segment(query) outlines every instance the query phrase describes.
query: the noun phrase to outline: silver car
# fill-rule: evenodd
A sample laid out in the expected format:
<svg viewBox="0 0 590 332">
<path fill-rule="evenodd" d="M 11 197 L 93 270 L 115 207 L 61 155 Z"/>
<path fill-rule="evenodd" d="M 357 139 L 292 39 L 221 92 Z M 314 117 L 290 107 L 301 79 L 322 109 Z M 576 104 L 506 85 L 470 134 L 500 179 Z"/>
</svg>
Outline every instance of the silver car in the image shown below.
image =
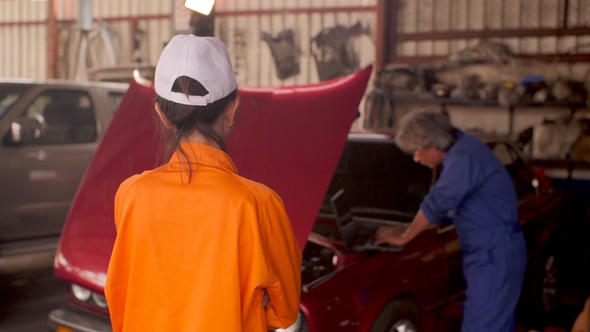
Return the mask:
<svg viewBox="0 0 590 332">
<path fill-rule="evenodd" d="M 2 80 L 0 84 L 0 228 L 0 274 L 11 274 L 31 267 L 31 262 L 50 261 L 55 252 L 61 231 L 73 198 L 83 175 L 104 133 L 128 86 L 122 83 L 48 81 Z"/>
</svg>

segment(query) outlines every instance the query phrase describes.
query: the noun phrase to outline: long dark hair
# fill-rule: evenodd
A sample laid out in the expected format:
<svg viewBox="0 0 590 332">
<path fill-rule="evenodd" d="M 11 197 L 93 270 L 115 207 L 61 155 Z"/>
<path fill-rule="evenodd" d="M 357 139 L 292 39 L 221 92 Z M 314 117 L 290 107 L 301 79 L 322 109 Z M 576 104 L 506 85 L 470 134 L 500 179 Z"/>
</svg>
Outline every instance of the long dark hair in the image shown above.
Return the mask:
<svg viewBox="0 0 590 332">
<path fill-rule="evenodd" d="M 161 128 L 162 133 L 161 137 L 168 140 L 164 145 L 163 154 L 164 159 L 170 156 L 173 151 L 177 150 L 180 152 L 187 163 L 189 172 L 189 183 L 192 178 L 192 167 L 189 166 L 190 159 L 187 153 L 181 148 L 181 142 L 192 133 L 196 131 L 217 143 L 221 150 L 225 151 L 225 145 L 222 137 L 214 130 L 212 126 L 237 96 L 237 89 L 221 99 L 205 106 L 197 106 L 185 105 L 173 102 L 156 95 L 155 100 L 160 106 L 163 113 L 171 123 L 175 129 L 171 134 L 162 124 Z M 178 78 L 172 87 L 172 91 L 177 92 L 181 92 L 187 95 L 206 96 L 209 92 L 200 82 L 188 77 L 184 76 Z"/>
</svg>

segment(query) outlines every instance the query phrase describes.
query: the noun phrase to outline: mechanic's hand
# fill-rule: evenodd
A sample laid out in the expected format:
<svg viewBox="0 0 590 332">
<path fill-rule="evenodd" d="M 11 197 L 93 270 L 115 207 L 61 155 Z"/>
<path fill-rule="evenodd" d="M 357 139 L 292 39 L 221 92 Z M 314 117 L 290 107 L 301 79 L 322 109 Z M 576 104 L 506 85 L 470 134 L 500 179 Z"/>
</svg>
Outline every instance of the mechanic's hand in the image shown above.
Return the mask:
<svg viewBox="0 0 590 332">
<path fill-rule="evenodd" d="M 405 245 L 408 241 L 403 237 L 404 233 L 407 229 L 407 227 L 401 226 L 384 226 L 378 228 L 375 235 L 375 244 L 388 244 L 396 246 L 401 246 Z"/>
<path fill-rule="evenodd" d="M 265 308 L 269 301 L 269 296 L 266 290 L 265 289 L 264 294 L 262 300 L 262 306 Z"/>
</svg>

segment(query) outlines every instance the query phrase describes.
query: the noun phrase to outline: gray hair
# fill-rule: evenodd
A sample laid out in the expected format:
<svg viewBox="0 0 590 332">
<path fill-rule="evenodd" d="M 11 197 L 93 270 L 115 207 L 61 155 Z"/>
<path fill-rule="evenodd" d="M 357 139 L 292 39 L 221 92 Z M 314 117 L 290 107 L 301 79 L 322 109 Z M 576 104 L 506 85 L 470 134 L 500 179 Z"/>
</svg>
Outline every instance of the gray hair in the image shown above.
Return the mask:
<svg viewBox="0 0 590 332">
<path fill-rule="evenodd" d="M 429 110 L 416 110 L 408 113 L 401 117 L 399 121 L 395 138 L 395 142 L 401 149 L 407 153 L 413 153 L 415 150 L 434 147 L 442 151 L 447 151 L 456 140 L 456 129 L 451 125 L 449 117 L 447 115 Z"/>
</svg>

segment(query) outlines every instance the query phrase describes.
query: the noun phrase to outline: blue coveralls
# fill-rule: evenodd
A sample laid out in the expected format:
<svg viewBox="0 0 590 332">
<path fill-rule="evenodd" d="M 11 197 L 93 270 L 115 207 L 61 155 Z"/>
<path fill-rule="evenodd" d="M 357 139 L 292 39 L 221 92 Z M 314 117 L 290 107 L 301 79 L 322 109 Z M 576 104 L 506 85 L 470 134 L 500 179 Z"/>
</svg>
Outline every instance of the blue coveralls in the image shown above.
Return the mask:
<svg viewBox="0 0 590 332">
<path fill-rule="evenodd" d="M 446 217 L 450 217 L 456 229 L 463 256 L 463 272 L 467 286 L 461 332 L 507 331 L 513 332 L 515 328 L 515 310 L 521 290 L 526 264 L 526 248 L 518 217 L 518 201 L 512 180 L 504 166 L 488 147 L 478 139 L 458 130 L 457 140 L 444 155 L 440 177 L 424 199 L 420 207 L 430 223 L 439 223 Z"/>
</svg>

